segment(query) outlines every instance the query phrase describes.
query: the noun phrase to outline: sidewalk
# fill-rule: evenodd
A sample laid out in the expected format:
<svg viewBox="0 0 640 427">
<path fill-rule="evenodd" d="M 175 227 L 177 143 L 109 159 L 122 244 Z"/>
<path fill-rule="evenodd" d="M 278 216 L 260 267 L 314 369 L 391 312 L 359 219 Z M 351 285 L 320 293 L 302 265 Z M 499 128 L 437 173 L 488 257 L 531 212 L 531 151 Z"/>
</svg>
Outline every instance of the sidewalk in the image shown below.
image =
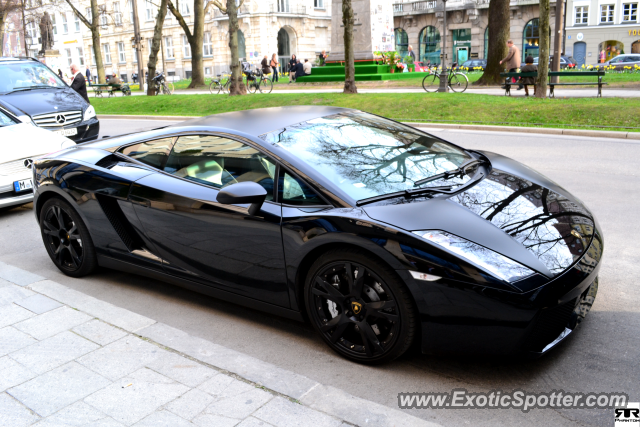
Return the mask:
<svg viewBox="0 0 640 427">
<path fill-rule="evenodd" d="M 85 426 L 187 427 L 328 426 L 438 426 L 394 409 L 362 399 L 230 349 L 187 334 L 151 319 L 112 305 L 26 271 L 0 262 L 0 426 L 15 427 L 34 425 L 40 427 Z"/>
</svg>

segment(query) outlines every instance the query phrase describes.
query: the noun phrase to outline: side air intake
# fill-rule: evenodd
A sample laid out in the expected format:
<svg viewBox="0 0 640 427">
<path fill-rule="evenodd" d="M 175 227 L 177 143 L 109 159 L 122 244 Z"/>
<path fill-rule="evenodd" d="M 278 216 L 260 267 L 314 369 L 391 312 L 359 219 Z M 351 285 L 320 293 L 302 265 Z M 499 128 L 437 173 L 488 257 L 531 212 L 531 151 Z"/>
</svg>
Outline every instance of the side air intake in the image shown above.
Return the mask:
<svg viewBox="0 0 640 427">
<path fill-rule="evenodd" d="M 117 199 L 107 196 L 96 194 L 96 198 L 109 221 L 120 238 L 130 252 L 143 248 L 142 240 L 131 225 L 122 211 L 118 203 Z"/>
</svg>

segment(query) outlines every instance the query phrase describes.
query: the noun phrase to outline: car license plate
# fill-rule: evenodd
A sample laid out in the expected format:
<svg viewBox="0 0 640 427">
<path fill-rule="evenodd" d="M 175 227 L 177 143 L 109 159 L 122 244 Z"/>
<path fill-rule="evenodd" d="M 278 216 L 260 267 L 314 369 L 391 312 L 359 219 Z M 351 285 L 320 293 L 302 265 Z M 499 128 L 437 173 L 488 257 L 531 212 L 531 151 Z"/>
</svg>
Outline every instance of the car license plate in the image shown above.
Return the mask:
<svg viewBox="0 0 640 427">
<path fill-rule="evenodd" d="M 65 129 L 53 131 L 54 132 L 63 136 L 70 136 L 77 135 L 78 131 L 77 132 L 77 128 L 72 128 L 68 129 Z"/>
<path fill-rule="evenodd" d="M 32 189 L 33 187 L 32 180 L 30 179 L 24 179 L 26 180 L 15 181 L 14 184 L 14 188 L 15 192 L 20 192 Z"/>
</svg>

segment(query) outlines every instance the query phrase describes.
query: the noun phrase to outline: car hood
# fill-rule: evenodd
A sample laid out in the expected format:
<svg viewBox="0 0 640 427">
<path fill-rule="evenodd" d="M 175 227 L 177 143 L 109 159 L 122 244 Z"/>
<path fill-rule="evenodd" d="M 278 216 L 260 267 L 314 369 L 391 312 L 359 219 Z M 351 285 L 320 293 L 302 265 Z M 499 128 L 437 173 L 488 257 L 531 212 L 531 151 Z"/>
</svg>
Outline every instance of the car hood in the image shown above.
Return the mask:
<svg viewBox="0 0 640 427">
<path fill-rule="evenodd" d="M 38 157 L 45 154 L 57 151 L 70 146 L 76 146 L 72 140 L 53 132 L 25 123 L 21 123 L 9 126 L 0 127 L 0 141 L 4 142 L 2 150 L 0 150 L 0 164 L 32 157 Z"/>
<path fill-rule="evenodd" d="M 365 206 L 364 210 L 371 218 L 391 224 L 409 231 L 424 230 L 443 230 L 474 242 L 507 256 L 548 277 L 554 277 L 567 269 L 585 253 L 595 231 L 594 217 L 580 201 L 554 182 L 514 160 L 492 153 L 484 152 L 493 165 L 489 176 L 464 192 L 447 198 L 437 197 L 430 199 L 396 199 L 385 205 Z"/>
<path fill-rule="evenodd" d="M 76 92 L 70 88 L 63 88 L 61 89 L 39 89 L 23 91 L 2 95 L 1 99 L 5 102 L 31 116 L 48 113 L 75 110 L 79 110 L 84 111 L 87 107 L 86 101 Z"/>
</svg>

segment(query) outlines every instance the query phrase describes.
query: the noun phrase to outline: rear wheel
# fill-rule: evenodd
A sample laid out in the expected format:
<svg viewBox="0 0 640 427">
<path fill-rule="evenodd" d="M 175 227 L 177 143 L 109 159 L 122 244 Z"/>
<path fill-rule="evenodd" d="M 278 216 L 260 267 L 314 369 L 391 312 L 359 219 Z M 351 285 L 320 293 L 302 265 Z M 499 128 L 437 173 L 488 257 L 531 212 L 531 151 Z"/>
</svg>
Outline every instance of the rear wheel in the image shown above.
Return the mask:
<svg viewBox="0 0 640 427">
<path fill-rule="evenodd" d="M 88 274 L 95 270 L 97 263 L 95 250 L 87 228 L 77 212 L 67 202 L 57 198 L 52 198 L 45 203 L 40 213 L 40 225 L 42 238 L 48 253 L 53 262 L 64 274 L 74 277 L 80 277 Z"/>
<path fill-rule="evenodd" d="M 433 72 L 425 76 L 422 82 L 423 89 L 427 92 L 435 92 L 438 90 L 440 83 L 440 79 L 437 73 Z"/>
<path fill-rule="evenodd" d="M 449 84 L 452 91 L 462 93 L 467 89 L 468 83 L 468 79 L 465 74 L 459 73 L 454 73 L 449 80 Z"/>
<path fill-rule="evenodd" d="M 362 252 L 354 249 L 330 251 L 320 257 L 312 266 L 308 275 L 305 290 L 305 299 L 307 311 L 312 324 L 323 339 L 334 351 L 349 359 L 360 363 L 375 364 L 391 361 L 404 353 L 411 345 L 416 329 L 416 312 L 409 291 L 391 269 L 372 259 Z"/>
<path fill-rule="evenodd" d="M 254 78 L 250 80 L 248 78 L 246 83 L 248 92 L 253 94 L 254 92 L 255 94 L 258 89 L 258 85 L 256 83 L 255 76 Z"/>
</svg>

